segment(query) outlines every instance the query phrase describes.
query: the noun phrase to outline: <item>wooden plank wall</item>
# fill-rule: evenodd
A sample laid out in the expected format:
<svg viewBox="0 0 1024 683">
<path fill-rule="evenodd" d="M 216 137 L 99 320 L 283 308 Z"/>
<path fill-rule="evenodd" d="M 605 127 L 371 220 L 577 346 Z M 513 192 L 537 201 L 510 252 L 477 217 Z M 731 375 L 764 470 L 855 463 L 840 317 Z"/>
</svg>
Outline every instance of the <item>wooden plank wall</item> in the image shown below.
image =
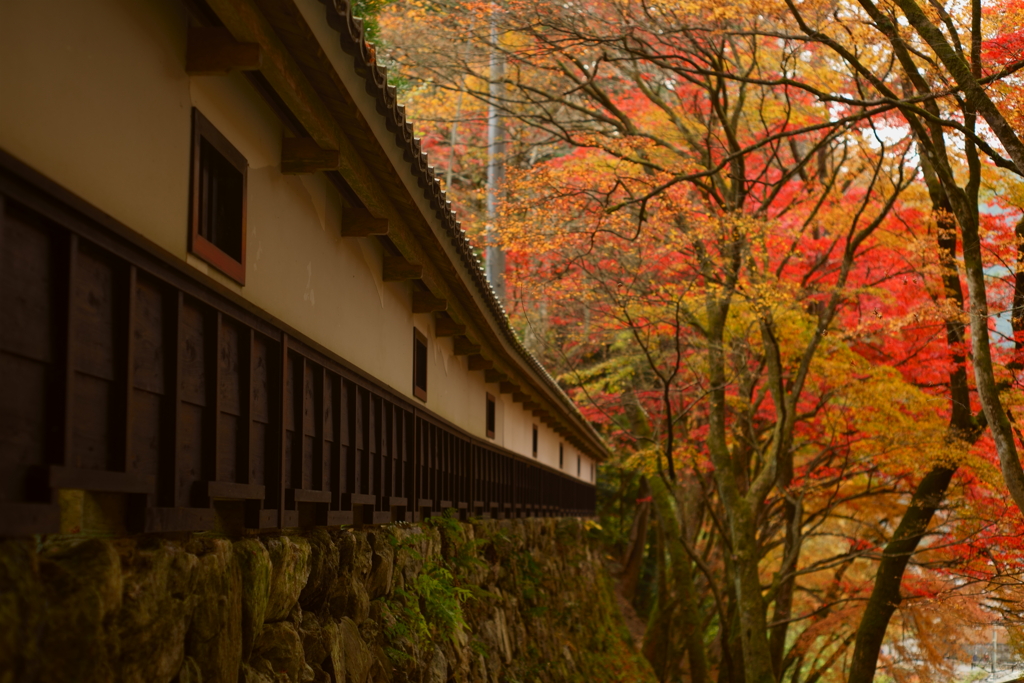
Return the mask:
<svg viewBox="0 0 1024 683">
<path fill-rule="evenodd" d="M 595 502 L 594 488 L 472 438 L 315 349 L 96 224 L 50 200 L 21 201 L 8 193 L 0 202 L 0 536 L 57 532 L 61 523 L 55 493 L 65 488 L 123 495 L 127 530 L 161 532 L 214 529 L 225 524 L 218 514 L 253 529 L 416 521 L 451 508 L 463 517 L 592 515 Z"/>
</svg>

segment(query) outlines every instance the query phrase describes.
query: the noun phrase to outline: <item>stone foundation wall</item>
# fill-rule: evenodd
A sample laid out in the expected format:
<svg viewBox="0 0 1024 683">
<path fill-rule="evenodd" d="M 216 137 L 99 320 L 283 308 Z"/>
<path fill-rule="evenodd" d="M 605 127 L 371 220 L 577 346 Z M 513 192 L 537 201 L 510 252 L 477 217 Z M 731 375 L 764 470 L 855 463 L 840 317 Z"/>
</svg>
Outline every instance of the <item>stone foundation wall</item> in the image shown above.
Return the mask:
<svg viewBox="0 0 1024 683">
<path fill-rule="evenodd" d="M 645 661 L 637 655 L 612 598 L 611 585 L 601 561 L 588 542 L 584 521 L 542 519 L 460 522 L 444 519 L 418 526 L 401 524 L 364 530 L 336 530 L 231 539 L 216 536 L 102 538 L 46 537 L 40 541 L 0 540 L 0 683 L 144 682 L 149 683 L 387 682 L 655 681 Z"/>
</svg>

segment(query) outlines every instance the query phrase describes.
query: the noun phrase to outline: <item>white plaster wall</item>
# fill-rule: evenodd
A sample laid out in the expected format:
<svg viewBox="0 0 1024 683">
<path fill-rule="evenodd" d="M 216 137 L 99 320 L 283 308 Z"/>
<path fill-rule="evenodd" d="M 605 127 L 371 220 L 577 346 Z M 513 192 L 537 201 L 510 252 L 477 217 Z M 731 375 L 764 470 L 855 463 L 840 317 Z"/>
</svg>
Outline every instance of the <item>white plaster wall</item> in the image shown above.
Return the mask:
<svg viewBox="0 0 1024 683">
<path fill-rule="evenodd" d="M 0 2 L 0 146 L 76 194 L 82 196 L 169 251 L 184 255 L 188 237 L 180 226 L 187 222 L 188 176 L 180 170 L 189 164 L 189 80 L 183 69 L 186 23 L 181 5 L 171 2 L 87 2 L 41 0 Z"/>
<path fill-rule="evenodd" d="M 180 3 L 129 0 L 18 0 L 0 2 L 0 147 L 194 267 L 411 399 L 413 325 L 428 336 L 428 408 L 479 438 L 485 438 L 485 393 L 496 396 L 496 444 L 530 457 L 534 417 L 484 381 L 482 372 L 469 372 L 466 358 L 452 355 L 452 340 L 436 338 L 432 315 L 412 315 L 410 284 L 381 282 L 382 247 L 373 239 L 342 238 L 339 231 L 341 206 L 337 193 L 323 175 L 286 176 L 279 173 L 281 124 L 241 75 L 190 77 L 184 72 L 186 19 Z M 189 162 L 192 106 L 197 107 L 249 161 L 246 284 L 243 288 L 187 252 Z M 538 461 L 557 470 L 559 436 L 538 422 Z M 564 445 L 564 471 L 575 477 L 577 450 Z M 590 462 L 585 455 L 579 478 L 590 481 Z"/>
</svg>

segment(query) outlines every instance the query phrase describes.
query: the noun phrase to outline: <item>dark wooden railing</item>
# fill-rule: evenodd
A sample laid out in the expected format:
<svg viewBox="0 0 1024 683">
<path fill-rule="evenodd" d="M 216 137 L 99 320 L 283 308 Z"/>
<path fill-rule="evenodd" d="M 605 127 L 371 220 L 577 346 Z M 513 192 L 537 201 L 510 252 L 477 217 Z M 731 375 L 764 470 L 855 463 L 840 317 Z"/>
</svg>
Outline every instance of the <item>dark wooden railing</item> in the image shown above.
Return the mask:
<svg viewBox="0 0 1024 683">
<path fill-rule="evenodd" d="M 109 220 L 82 212 L 64 193 L 8 171 L 0 171 L 0 421 L 0 536 L 56 532 L 60 522 L 56 490 L 73 489 L 122 494 L 128 531 L 184 531 L 216 528 L 231 518 L 247 529 L 415 521 L 452 509 L 459 515 L 493 517 L 591 515 L 595 504 L 595 488 L 467 434 L 376 383 L 340 359 L 286 332 L 259 311 L 193 278 Z"/>
</svg>

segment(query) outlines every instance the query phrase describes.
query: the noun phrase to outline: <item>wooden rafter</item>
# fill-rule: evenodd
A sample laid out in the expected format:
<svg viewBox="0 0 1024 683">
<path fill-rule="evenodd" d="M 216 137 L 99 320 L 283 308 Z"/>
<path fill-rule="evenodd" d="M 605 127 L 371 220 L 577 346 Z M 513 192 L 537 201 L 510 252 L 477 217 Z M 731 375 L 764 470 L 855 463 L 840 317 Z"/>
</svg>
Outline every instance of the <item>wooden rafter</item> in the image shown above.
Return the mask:
<svg viewBox="0 0 1024 683">
<path fill-rule="evenodd" d="M 299 138 L 287 137 L 282 140 L 282 147 L 281 170 L 282 174 L 310 174 L 316 172 L 337 169 L 339 161 L 339 152 L 335 149 L 323 149 L 314 139 L 305 137 Z"/>
<path fill-rule="evenodd" d="M 412 309 L 413 313 L 428 313 L 445 311 L 447 308 L 447 300 L 441 297 L 436 296 L 429 291 L 415 290 L 412 295 Z"/>
<path fill-rule="evenodd" d="M 341 234 L 345 237 L 356 237 L 383 236 L 389 234 L 389 221 L 385 218 L 377 218 L 367 209 L 359 207 L 347 207 L 343 212 L 341 226 Z"/>
<path fill-rule="evenodd" d="M 235 39 L 227 29 L 219 27 L 201 27 L 191 26 L 188 31 L 186 58 L 186 71 L 191 75 L 208 75 L 225 74 L 237 71 L 254 71 L 260 69 L 262 64 L 262 52 L 258 43 L 242 42 Z"/>
<path fill-rule="evenodd" d="M 400 255 L 389 254 L 385 253 L 383 261 L 383 273 L 382 278 L 385 282 L 389 282 L 418 279 L 422 276 L 423 269 L 421 265 L 410 262 Z"/>
<path fill-rule="evenodd" d="M 480 345 L 474 343 L 464 336 L 454 336 L 453 354 L 458 355 L 468 355 L 480 353 Z"/>
<path fill-rule="evenodd" d="M 455 322 L 449 315 L 438 315 L 435 319 L 435 333 L 437 337 L 453 337 L 466 334 L 466 326 Z"/>
</svg>

